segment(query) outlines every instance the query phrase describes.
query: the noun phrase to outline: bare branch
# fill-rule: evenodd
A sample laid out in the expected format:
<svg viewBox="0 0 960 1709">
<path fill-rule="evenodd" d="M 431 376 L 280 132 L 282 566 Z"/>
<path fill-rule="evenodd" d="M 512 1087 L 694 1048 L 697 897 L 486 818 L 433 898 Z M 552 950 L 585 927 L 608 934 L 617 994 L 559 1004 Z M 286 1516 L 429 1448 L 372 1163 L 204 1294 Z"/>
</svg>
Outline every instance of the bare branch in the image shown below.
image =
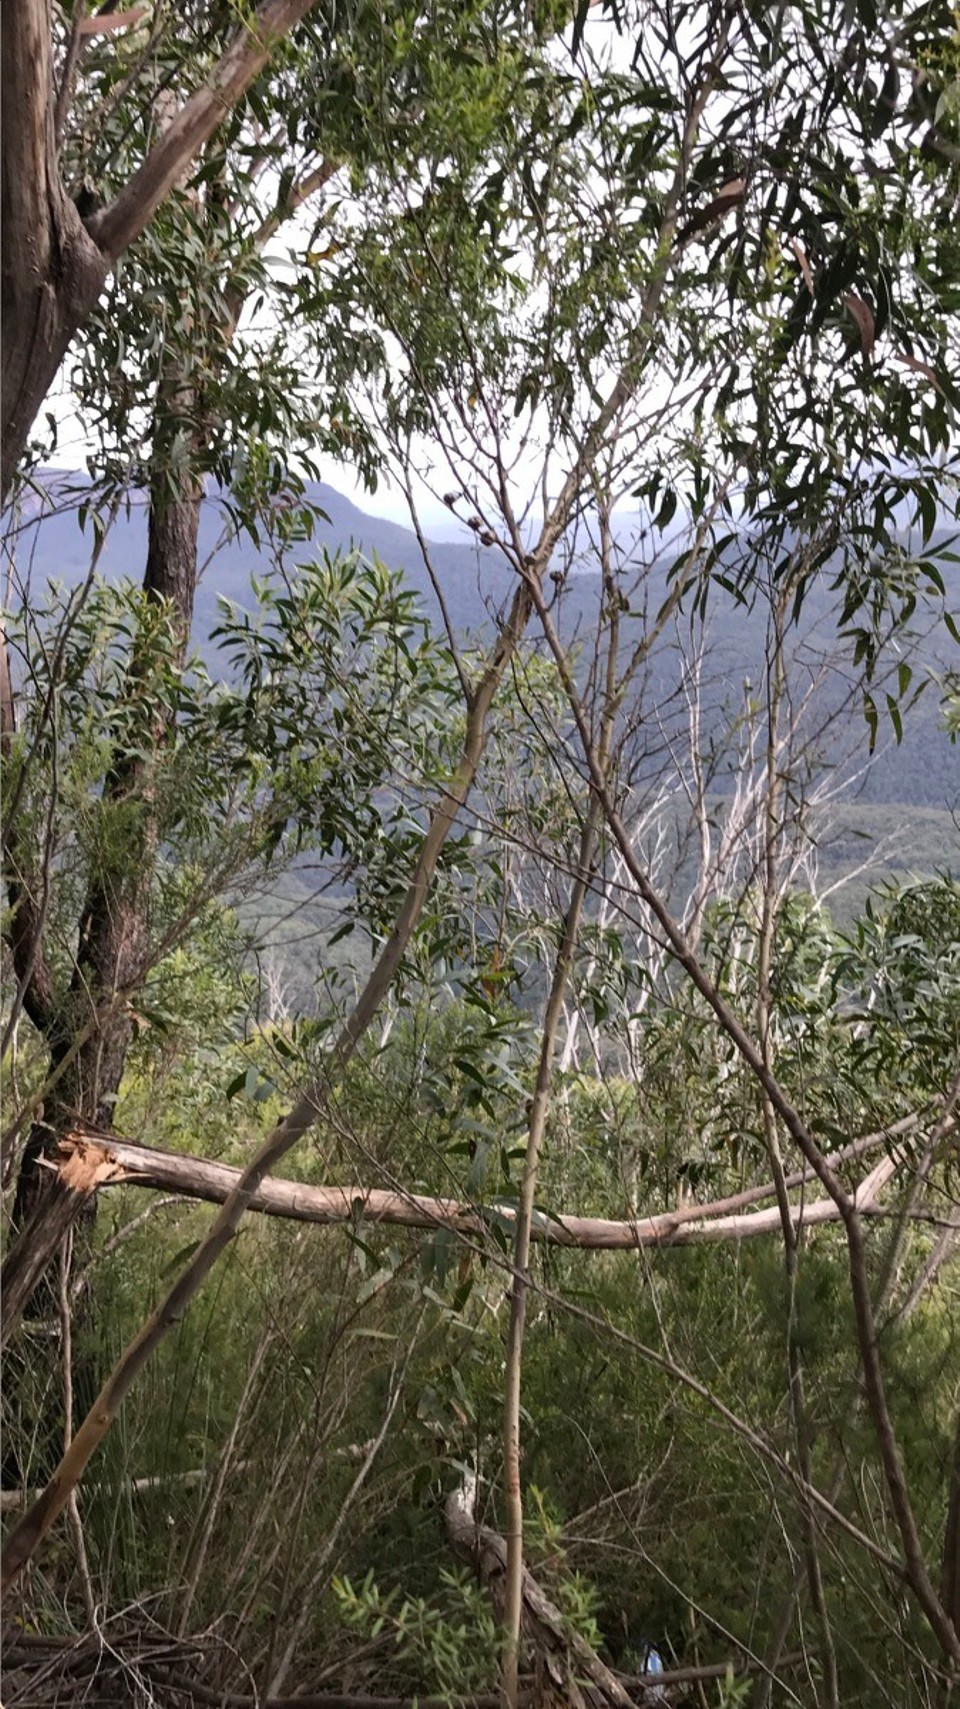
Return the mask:
<svg viewBox="0 0 960 1709">
<path fill-rule="evenodd" d="M 705 969 L 637 855 L 629 833 L 609 789 L 569 661 L 538 583 L 529 584 L 540 622 L 568 698 L 592 784 L 603 807 L 604 818 L 638 892 L 663 933 L 672 955 L 714 1014 L 723 1033 L 731 1040 L 765 1097 L 832 1200 L 844 1224 L 848 1249 L 850 1285 L 867 1399 L 881 1457 L 886 1486 L 903 1544 L 910 1586 L 946 1656 L 960 1665 L 960 1635 L 942 1606 L 928 1569 L 887 1399 L 859 1205 L 828 1164 L 814 1136 L 732 1004 Z"/>
<path fill-rule="evenodd" d="M 512 1230 L 516 1225 L 516 1204 L 495 1202 L 485 1208 L 455 1200 L 360 1185 L 314 1186 L 264 1175 L 249 1200 L 249 1211 L 324 1227 L 356 1221 L 428 1230 L 443 1227 L 473 1239 L 484 1236 L 491 1224 Z M 749 1214 L 718 1215 L 727 1200 L 701 1206 L 688 1206 L 647 1217 L 619 1220 L 533 1211 L 529 1238 L 535 1243 L 598 1251 L 631 1250 L 734 1241 L 769 1235 L 781 1227 L 781 1213 L 777 1206 Z M 63 1166 L 94 1178 L 91 1190 L 118 1185 L 160 1189 L 207 1202 L 224 1205 L 243 1177 L 240 1169 L 191 1156 L 135 1145 L 118 1139 L 77 1133 L 60 1144 Z M 862 1181 L 854 1196 L 861 1211 L 872 1208 L 898 1168 L 898 1159 L 885 1156 Z M 840 1214 L 833 1200 L 822 1198 L 791 1206 L 794 1227 L 806 1228 L 837 1220 Z"/>
</svg>

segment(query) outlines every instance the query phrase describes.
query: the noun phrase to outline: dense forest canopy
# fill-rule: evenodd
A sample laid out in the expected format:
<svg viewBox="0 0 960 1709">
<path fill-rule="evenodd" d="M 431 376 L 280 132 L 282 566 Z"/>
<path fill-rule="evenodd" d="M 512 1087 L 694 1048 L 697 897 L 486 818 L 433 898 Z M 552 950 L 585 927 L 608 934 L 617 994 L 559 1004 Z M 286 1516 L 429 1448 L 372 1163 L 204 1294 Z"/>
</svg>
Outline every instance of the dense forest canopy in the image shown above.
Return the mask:
<svg viewBox="0 0 960 1709">
<path fill-rule="evenodd" d="M 360 1703 L 946 1705 L 960 1675 L 960 1369 L 957 1300 L 960 917 L 951 734 L 957 732 L 956 439 L 960 262 L 960 37 L 951 7 L 650 1 L 212 4 L 108 9 L 30 0 L 3 9 L 5 644 L 0 689 L 4 806 L 4 1703 Z M 335 532 L 315 482 L 335 464 L 407 494 L 420 576 Z M 896 743 L 926 775 L 869 796 L 870 754 Z M 88 451 L 85 472 L 50 477 L 67 397 Z M 921 801 L 907 855 L 880 864 L 896 808 Z M 422 513 L 431 498 L 460 534 L 438 549 Z M 831 824 L 845 853 L 836 873 L 824 859 Z"/>
</svg>

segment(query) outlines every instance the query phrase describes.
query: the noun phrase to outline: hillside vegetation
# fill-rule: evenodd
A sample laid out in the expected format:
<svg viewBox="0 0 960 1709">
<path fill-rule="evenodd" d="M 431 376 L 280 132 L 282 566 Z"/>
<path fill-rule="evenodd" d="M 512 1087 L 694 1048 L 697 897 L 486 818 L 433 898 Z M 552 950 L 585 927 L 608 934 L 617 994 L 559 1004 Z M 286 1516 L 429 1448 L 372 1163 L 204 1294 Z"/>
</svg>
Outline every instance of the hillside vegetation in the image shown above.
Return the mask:
<svg viewBox="0 0 960 1709">
<path fill-rule="evenodd" d="M 872 1 L 432 0 L 431 6 L 284 0 L 104 11 L 24 0 L 2 8 L 4 634 L 0 660 L 3 820 L 2 1453 L 3 1709 L 949 1709 L 960 1683 L 960 935 L 956 494 L 960 294 L 957 16 L 945 0 L 878 13 Z M 411 527 L 377 521 L 337 494 L 338 467 L 406 494 Z M 58 471 L 76 431 L 84 471 Z M 417 505 L 450 519 L 434 542 Z"/>
</svg>

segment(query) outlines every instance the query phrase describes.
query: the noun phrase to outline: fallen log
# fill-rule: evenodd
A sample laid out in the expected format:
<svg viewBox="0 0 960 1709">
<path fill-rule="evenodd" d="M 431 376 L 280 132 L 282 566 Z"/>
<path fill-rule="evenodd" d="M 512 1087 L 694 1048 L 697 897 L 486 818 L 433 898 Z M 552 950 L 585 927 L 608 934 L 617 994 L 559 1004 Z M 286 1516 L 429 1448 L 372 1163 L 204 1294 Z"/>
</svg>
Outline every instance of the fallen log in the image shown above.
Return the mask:
<svg viewBox="0 0 960 1709">
<path fill-rule="evenodd" d="M 493 1227 L 511 1233 L 515 1221 L 516 1205 L 501 1199 L 480 1207 L 452 1199 L 360 1185 L 317 1186 L 266 1176 L 252 1197 L 250 1211 L 324 1226 L 362 1221 L 429 1230 L 444 1228 L 477 1240 Z M 780 1231 L 783 1224 L 778 1206 L 750 1213 L 717 1214 L 729 1200 L 701 1206 L 691 1205 L 649 1216 L 615 1220 L 535 1211 L 532 1232 L 533 1241 L 588 1250 L 633 1250 L 660 1245 L 675 1246 L 746 1239 Z M 116 1137 L 75 1130 L 60 1142 L 61 1169 L 71 1179 L 83 1178 L 95 1184 L 95 1190 L 118 1185 L 167 1190 L 207 1202 L 223 1204 L 241 1176 L 242 1170 L 193 1156 L 133 1144 Z M 869 1211 L 897 1168 L 899 1158 L 886 1154 L 855 1190 L 855 1201 L 860 1211 Z M 837 1220 L 839 1213 L 833 1200 L 821 1198 L 793 1205 L 792 1218 L 797 1229 Z"/>
</svg>

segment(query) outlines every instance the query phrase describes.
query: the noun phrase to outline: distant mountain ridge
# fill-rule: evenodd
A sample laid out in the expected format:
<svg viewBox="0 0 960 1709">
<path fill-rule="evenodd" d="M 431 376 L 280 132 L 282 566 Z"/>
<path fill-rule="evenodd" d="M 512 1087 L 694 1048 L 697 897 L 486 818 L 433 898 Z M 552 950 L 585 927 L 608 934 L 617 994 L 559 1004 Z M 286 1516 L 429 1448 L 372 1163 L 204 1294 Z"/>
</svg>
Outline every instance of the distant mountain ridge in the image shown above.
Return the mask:
<svg viewBox="0 0 960 1709">
<path fill-rule="evenodd" d="M 309 561 L 321 551 L 357 547 L 403 573 L 419 593 L 432 615 L 440 615 L 414 531 L 366 513 L 330 485 L 309 483 L 305 498 L 319 510 L 312 540 L 289 548 L 292 561 Z M 219 595 L 240 604 L 250 603 L 250 575 L 264 573 L 264 556 L 246 534 L 232 536 L 221 545 L 225 519 L 216 497 L 203 501 L 198 554 L 202 570 L 195 613 L 195 634 L 199 641 L 213 627 Z M 68 510 L 42 513 L 40 497 L 28 495 L 20 556 L 34 584 L 54 578 L 73 584 L 88 572 L 93 536 L 77 525 L 78 492 Z M 485 597 L 504 598 L 512 588 L 512 577 L 497 552 L 473 544 L 444 541 L 432 545 L 446 594 L 454 600 L 461 628 L 473 627 L 486 619 Z M 108 532 L 98 569 L 107 580 L 141 578 L 146 549 L 146 495 L 132 494 L 129 511 L 122 509 Z M 38 482 L 52 494 L 70 485 L 80 489 L 84 477 L 50 469 L 39 474 Z"/>
<path fill-rule="evenodd" d="M 941 727 L 935 694 L 928 692 L 906 715 L 903 743 L 878 754 L 860 787 L 865 800 L 952 810 L 960 800 L 960 753 Z M 367 514 L 333 487 L 310 484 L 306 497 L 326 515 L 317 517 L 313 540 L 290 549 L 293 561 L 308 561 L 322 551 L 356 547 L 401 572 L 435 625 L 441 620 L 438 600 L 413 530 Z M 488 630 L 496 612 L 504 609 L 515 588 L 515 578 L 495 549 L 447 540 L 429 543 L 430 558 L 454 629 L 461 634 Z M 21 509 L 23 526 L 17 542 L 17 561 L 26 597 L 36 599 L 40 587 L 53 578 L 75 586 L 88 571 L 93 541 L 78 525 L 76 509 L 43 511 L 43 501 L 35 493 Z M 250 606 L 252 574 L 264 575 L 270 562 L 246 535 L 234 536 L 219 546 L 225 521 L 215 497 L 204 501 L 198 558 L 203 567 L 195 610 L 194 638 L 201 647 L 217 621 L 219 597 Z M 718 726 L 742 697 L 745 680 L 758 678 L 764 635 L 763 614 L 749 612 L 718 586 L 711 597 L 711 648 L 712 718 Z M 138 506 L 135 495 L 108 532 L 98 566 L 105 579 L 141 579 L 146 551 L 146 499 Z M 569 575 L 557 610 L 564 634 L 588 636 L 595 622 L 601 582 L 595 575 Z M 829 629 L 826 585 L 811 592 L 804 623 L 809 645 Z M 650 698 L 667 698 L 677 682 L 677 658 L 666 650 L 654 663 Z M 84 477 L 46 470 L 39 479 L 51 496 L 71 484 L 80 489 Z M 916 643 L 925 664 L 945 663 L 945 632 L 936 642 L 920 639 Z M 822 694 L 839 707 L 846 690 L 845 671 L 838 667 Z M 639 634 L 641 618 L 627 616 L 624 643 L 631 647 Z"/>
</svg>

